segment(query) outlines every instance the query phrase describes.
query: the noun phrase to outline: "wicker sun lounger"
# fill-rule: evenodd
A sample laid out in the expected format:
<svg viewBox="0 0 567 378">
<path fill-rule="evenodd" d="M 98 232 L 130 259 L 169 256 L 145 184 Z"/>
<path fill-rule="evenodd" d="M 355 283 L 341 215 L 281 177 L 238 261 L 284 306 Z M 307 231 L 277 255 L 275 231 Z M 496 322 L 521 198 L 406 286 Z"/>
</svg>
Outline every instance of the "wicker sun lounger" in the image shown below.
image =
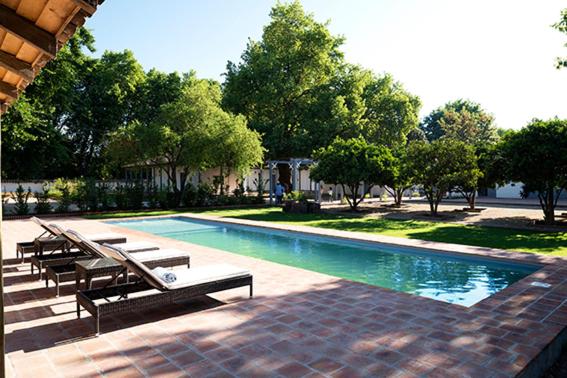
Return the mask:
<svg viewBox="0 0 567 378">
<path fill-rule="evenodd" d="M 150 269 L 136 259 L 135 254 L 130 254 L 118 248 L 111 246 L 103 246 L 102 252 L 113 258 L 120 263 L 124 271 L 129 271 L 135 274 L 139 280 L 124 284 L 81 291 L 76 292 L 77 306 L 77 316 L 80 317 L 81 306 L 95 318 L 96 326 L 96 335 L 100 334 L 100 318 L 127 312 L 138 311 L 166 305 L 204 295 L 235 288 L 249 286 L 251 298 L 253 294 L 253 276 L 249 271 L 226 264 L 213 265 L 174 271 L 177 276 L 177 280 L 171 284 L 164 281 Z"/>
<path fill-rule="evenodd" d="M 35 216 L 30 219 L 44 229 L 44 232 L 32 241 L 18 242 L 16 245 L 16 251 L 18 259 L 21 255 L 21 262 L 24 263 L 26 254 L 42 255 L 46 252 L 50 252 L 61 251 L 61 253 L 69 252 L 70 245 L 61 236 L 61 228 L 54 224 L 48 224 Z M 126 237 L 122 235 L 114 233 L 105 233 L 99 234 L 86 235 L 87 238 L 101 244 L 106 243 L 110 244 L 123 243 L 127 241 Z"/>
<path fill-rule="evenodd" d="M 85 243 L 83 240 L 89 240 L 74 231 L 68 230 L 62 234 L 70 243 L 74 245 L 86 254 L 98 258 L 89 260 L 88 264 L 81 264 L 81 269 L 80 276 L 84 276 L 87 289 L 91 287 L 92 277 L 114 276 L 118 273 L 124 273 L 120 264 L 100 251 L 101 245 L 94 242 Z M 158 267 L 171 267 L 183 265 L 190 266 L 190 255 L 188 252 L 175 249 L 158 249 L 154 250 L 138 251 L 135 255 L 138 260 L 151 269 Z M 76 280 L 77 284 L 81 280 L 77 277 L 76 270 L 76 261 L 71 261 L 60 265 L 54 265 L 46 267 L 46 289 L 49 285 L 50 278 L 56 285 L 56 296 L 59 297 L 59 283 Z M 124 245 L 117 244 L 121 249 Z"/>
<path fill-rule="evenodd" d="M 35 255 L 30 258 L 31 268 L 31 274 L 34 275 L 34 267 L 38 267 L 38 279 L 41 280 L 42 276 L 41 276 L 43 268 L 50 266 L 61 265 L 71 262 L 97 257 L 87 253 L 85 253 L 84 248 L 80 248 L 75 252 L 54 253 L 41 255 Z M 159 250 L 159 246 L 153 243 L 141 241 L 143 242 L 131 242 L 114 244 L 119 246 L 123 249 L 131 253 L 149 251 Z M 50 224 L 49 227 L 57 228 L 64 243 L 71 244 L 68 239 L 63 237 L 62 235 L 64 231 L 56 225 Z"/>
</svg>

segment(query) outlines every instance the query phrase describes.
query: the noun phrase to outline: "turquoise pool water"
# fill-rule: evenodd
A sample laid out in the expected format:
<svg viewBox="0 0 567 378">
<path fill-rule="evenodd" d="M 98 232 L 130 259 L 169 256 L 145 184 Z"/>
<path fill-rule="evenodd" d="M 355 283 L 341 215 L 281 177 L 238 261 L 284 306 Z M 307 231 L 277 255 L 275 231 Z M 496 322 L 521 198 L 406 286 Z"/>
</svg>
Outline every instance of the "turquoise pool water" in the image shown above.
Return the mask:
<svg viewBox="0 0 567 378">
<path fill-rule="evenodd" d="M 465 306 L 470 306 L 518 281 L 537 270 L 537 266 L 496 262 L 492 260 L 472 257 L 449 256 L 435 251 L 382 245 L 376 243 L 354 242 L 328 237 L 320 237 L 284 231 L 275 231 L 254 227 L 234 225 L 218 222 L 198 221 L 181 217 L 155 219 L 111 222 L 115 225 L 252 257 L 310 270 L 334 276 Z"/>
</svg>

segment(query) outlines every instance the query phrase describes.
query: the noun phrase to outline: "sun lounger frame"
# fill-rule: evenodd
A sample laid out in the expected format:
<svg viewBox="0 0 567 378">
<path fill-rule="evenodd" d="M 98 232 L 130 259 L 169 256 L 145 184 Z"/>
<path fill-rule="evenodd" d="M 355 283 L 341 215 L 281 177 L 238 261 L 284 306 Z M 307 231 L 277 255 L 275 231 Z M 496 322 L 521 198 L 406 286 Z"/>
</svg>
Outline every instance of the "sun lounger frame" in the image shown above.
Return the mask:
<svg viewBox="0 0 567 378">
<path fill-rule="evenodd" d="M 96 324 L 96 335 L 100 335 L 100 319 L 105 317 L 123 313 L 143 310 L 166 305 L 221 291 L 242 287 L 249 286 L 249 294 L 251 299 L 253 295 L 253 279 L 252 274 L 248 275 L 208 282 L 177 289 L 152 292 L 142 296 L 129 298 L 129 294 L 147 290 L 157 290 L 144 281 L 130 283 L 114 286 L 105 287 L 101 289 L 93 289 L 76 292 L 77 313 L 77 317 L 80 318 L 81 306 L 94 317 Z M 108 299 L 116 296 L 120 299 L 112 300 Z M 101 299 L 106 301 L 99 303 L 94 302 Z"/>
</svg>

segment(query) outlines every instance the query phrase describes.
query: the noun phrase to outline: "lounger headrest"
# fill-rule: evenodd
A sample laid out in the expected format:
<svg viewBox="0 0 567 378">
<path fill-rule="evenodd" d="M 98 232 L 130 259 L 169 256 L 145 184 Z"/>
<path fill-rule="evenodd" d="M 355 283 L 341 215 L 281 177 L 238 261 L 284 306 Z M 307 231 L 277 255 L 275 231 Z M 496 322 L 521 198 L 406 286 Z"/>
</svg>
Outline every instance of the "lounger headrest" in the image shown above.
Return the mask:
<svg viewBox="0 0 567 378">
<path fill-rule="evenodd" d="M 29 219 L 38 225 L 42 226 L 45 223 L 42 220 L 34 216 Z"/>
<path fill-rule="evenodd" d="M 80 249 L 96 257 L 100 257 L 101 258 L 106 256 L 100 251 L 100 246 L 99 244 L 89 240 L 76 231 L 70 229 L 66 231 L 63 231 L 61 235 L 68 239 L 70 241 L 76 246 Z"/>
<path fill-rule="evenodd" d="M 35 217 L 31 217 L 33 218 L 30 218 L 33 222 L 40 226 L 45 230 L 50 233 L 56 236 L 60 235 L 60 231 L 57 229 L 48 224 L 39 218 Z"/>
<path fill-rule="evenodd" d="M 126 256 L 125 258 L 122 254 L 123 249 L 119 247 L 116 247 L 112 245 L 108 244 L 104 243 L 106 244 L 100 245 L 100 251 L 107 257 L 113 258 L 114 259 L 120 262 L 126 261 Z"/>
<path fill-rule="evenodd" d="M 53 223 L 51 223 L 47 226 L 49 227 L 56 231 L 58 234 L 59 235 L 63 234 L 65 231 L 62 227 L 57 224 Z"/>
<path fill-rule="evenodd" d="M 159 290 L 167 290 L 167 283 L 165 282 L 151 270 L 125 250 L 119 247 L 105 243 L 103 246 L 108 251 L 112 251 L 116 254 L 120 255 L 120 257 L 110 256 L 139 277 L 145 280 L 150 285 Z"/>
</svg>

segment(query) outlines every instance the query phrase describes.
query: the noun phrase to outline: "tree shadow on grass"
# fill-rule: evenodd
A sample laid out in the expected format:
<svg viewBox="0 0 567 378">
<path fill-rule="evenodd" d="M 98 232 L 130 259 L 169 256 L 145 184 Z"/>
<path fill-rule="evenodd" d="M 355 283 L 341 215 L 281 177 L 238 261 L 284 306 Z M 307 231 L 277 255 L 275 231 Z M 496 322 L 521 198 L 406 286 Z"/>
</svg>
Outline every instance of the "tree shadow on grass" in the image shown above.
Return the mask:
<svg viewBox="0 0 567 378">
<path fill-rule="evenodd" d="M 543 253 L 555 253 L 562 252 L 567 255 L 567 234 L 562 232 L 541 232 L 525 230 L 520 230 L 492 227 L 482 227 L 466 226 L 462 227 L 448 226 L 442 226 L 426 230 L 417 230 L 413 232 L 409 232 L 407 236 L 412 239 L 417 239 L 438 242 L 444 242 L 492 248 Z"/>
<path fill-rule="evenodd" d="M 553 232 L 478 225 L 448 224 L 441 223 L 434 218 L 428 219 L 393 219 L 386 217 L 361 217 L 356 215 L 327 213 L 315 214 L 287 214 L 282 212 L 274 211 L 267 213 L 252 213 L 237 215 L 226 215 L 231 218 L 304 225 L 323 228 L 355 232 L 360 232 L 391 235 L 436 242 L 441 242 L 510 250 L 547 253 L 567 252 L 567 232 Z"/>
</svg>

